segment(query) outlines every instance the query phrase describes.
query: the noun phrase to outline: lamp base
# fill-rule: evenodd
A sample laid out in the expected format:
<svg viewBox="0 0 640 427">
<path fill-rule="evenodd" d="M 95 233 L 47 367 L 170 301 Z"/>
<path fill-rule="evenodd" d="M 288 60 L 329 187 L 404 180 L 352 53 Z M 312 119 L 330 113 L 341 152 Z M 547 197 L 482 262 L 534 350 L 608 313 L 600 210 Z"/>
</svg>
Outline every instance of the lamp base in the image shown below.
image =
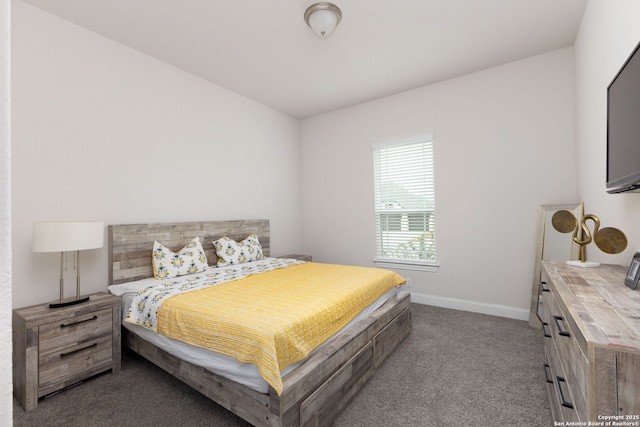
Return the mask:
<svg viewBox="0 0 640 427">
<path fill-rule="evenodd" d="M 584 268 L 588 268 L 599 267 L 601 263 L 587 261 L 583 262 L 575 260 L 573 261 L 567 261 L 568 265 L 580 267 Z"/>
<path fill-rule="evenodd" d="M 58 308 L 83 303 L 89 301 L 90 297 L 86 296 L 87 297 L 73 298 L 68 298 L 61 301 L 53 302 L 49 304 L 50 309 L 51 308 Z"/>
</svg>

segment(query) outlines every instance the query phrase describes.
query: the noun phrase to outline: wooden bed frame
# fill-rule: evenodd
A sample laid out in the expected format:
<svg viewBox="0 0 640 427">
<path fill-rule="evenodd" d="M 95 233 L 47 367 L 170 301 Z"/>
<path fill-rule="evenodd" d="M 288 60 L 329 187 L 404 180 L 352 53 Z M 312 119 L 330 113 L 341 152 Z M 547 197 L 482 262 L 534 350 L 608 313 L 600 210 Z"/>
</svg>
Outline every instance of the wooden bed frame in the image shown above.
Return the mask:
<svg viewBox="0 0 640 427">
<path fill-rule="evenodd" d="M 385 359 L 411 331 L 411 305 L 409 293 L 403 292 L 385 303 L 368 317 L 355 323 L 346 332 L 312 355 L 283 377 L 284 389 L 280 397 L 273 389 L 263 394 L 180 359 L 122 328 L 123 344 L 235 414 L 256 426 L 306 426 L 329 425 L 372 376 Z M 153 242 L 157 240 L 173 250 L 178 250 L 196 236 L 200 238 L 209 260 L 216 259 L 212 241 L 224 235 L 240 241 L 253 232 L 258 234 L 265 255 L 270 257 L 269 220 L 241 220 L 180 223 L 120 225 L 109 225 L 109 242 L 110 284 L 117 284 L 152 276 L 151 257 Z"/>
</svg>

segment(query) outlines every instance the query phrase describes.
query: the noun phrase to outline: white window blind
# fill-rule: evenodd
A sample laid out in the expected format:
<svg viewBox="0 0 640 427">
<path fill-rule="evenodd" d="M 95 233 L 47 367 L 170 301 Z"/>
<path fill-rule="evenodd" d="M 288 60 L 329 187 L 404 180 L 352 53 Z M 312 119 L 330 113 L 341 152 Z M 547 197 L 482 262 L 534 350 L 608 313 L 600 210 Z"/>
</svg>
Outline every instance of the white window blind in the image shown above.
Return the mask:
<svg viewBox="0 0 640 427">
<path fill-rule="evenodd" d="M 429 134 L 398 142 L 374 146 L 374 172 L 377 255 L 376 263 L 388 263 L 436 265 L 435 197 L 433 159 L 433 137 Z"/>
</svg>

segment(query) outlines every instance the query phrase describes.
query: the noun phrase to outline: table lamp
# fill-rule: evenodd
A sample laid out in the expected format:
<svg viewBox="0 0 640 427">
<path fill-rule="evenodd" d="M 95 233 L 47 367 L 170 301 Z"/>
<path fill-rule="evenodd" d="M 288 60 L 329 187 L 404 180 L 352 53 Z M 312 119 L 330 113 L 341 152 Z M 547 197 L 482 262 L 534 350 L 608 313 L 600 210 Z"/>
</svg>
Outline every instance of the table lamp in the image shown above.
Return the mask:
<svg viewBox="0 0 640 427">
<path fill-rule="evenodd" d="M 60 252 L 60 298 L 58 302 L 52 302 L 49 307 L 56 308 L 81 303 L 89 300 L 88 296 L 81 298 L 80 291 L 79 251 L 103 247 L 104 237 L 104 222 L 83 221 L 59 222 L 52 222 L 33 222 L 33 229 L 32 248 L 33 252 Z M 76 271 L 76 298 L 64 299 L 64 269 L 66 254 L 70 251 L 75 251 L 74 262 L 74 267 Z"/>
</svg>

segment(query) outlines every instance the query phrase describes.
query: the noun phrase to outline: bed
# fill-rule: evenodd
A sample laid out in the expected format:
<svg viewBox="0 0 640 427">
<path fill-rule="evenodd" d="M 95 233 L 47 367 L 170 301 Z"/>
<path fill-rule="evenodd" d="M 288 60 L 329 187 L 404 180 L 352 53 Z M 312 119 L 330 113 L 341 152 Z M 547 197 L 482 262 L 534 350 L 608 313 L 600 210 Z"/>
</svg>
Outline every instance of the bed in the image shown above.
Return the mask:
<svg viewBox="0 0 640 427">
<path fill-rule="evenodd" d="M 136 332 L 134 328 L 122 327 L 123 345 L 144 357 L 222 406 L 255 426 L 284 426 L 329 425 L 346 406 L 411 330 L 411 310 L 409 293 L 394 288 L 369 306 L 336 334 L 306 357 L 281 371 L 282 388 L 277 390 L 269 383 L 255 386 L 205 366 L 197 358 L 191 359 Z M 265 257 L 270 258 L 269 220 L 236 220 L 180 223 L 109 225 L 109 273 L 110 291 L 113 286 L 147 280 L 155 274 L 150 260 L 155 241 L 161 242 L 174 251 L 182 248 L 196 237 L 200 238 L 208 260 L 218 260 L 212 242 L 226 235 L 237 242 L 255 233 Z"/>
</svg>

